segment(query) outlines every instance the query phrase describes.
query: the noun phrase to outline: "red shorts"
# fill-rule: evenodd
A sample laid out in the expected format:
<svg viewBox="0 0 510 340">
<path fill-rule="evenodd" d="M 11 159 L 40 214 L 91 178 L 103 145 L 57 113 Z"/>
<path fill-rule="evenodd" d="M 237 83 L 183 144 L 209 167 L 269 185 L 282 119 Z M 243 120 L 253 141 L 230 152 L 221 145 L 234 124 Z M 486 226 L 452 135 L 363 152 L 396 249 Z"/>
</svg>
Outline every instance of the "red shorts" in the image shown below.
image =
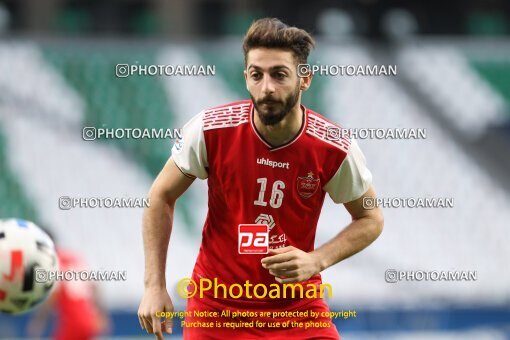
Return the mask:
<svg viewBox="0 0 510 340">
<path fill-rule="evenodd" d="M 235 311 L 236 309 L 226 306 L 224 310 L 212 307 L 198 298 L 190 298 L 186 310 L 188 315 L 194 311 L 201 311 L 218 312 L 219 317 L 203 317 L 186 315 L 183 325 L 183 339 L 187 340 L 206 339 L 216 339 L 220 340 L 229 339 L 261 339 L 272 340 L 307 339 L 336 340 L 340 339 L 339 333 L 329 317 L 319 315 L 323 312 L 329 312 L 329 308 L 322 299 L 312 299 L 305 304 L 300 303 L 298 307 L 288 306 L 284 308 L 264 309 L 264 312 L 308 311 L 308 317 L 232 317 L 221 317 L 222 311 L 226 310 Z M 268 325 L 274 325 L 278 323 L 287 327 L 273 328 Z M 243 309 L 252 313 L 258 313 L 263 310 Z M 302 326 L 291 327 L 292 322 L 300 322 Z M 247 327 L 252 321 L 254 326 L 258 320 L 258 327 Z M 311 317 L 310 311 L 317 313 L 318 317 Z M 205 324 L 209 326 L 200 327 Z M 221 325 L 219 328 L 214 325 Z"/>
</svg>

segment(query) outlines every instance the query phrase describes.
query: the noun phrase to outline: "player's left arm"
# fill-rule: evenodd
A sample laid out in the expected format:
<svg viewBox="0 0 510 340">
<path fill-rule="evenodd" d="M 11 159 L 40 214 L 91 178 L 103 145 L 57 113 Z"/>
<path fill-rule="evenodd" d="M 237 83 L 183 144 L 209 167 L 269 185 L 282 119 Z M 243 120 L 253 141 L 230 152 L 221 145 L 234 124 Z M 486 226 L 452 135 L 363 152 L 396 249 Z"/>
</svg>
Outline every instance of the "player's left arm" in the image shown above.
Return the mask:
<svg viewBox="0 0 510 340">
<path fill-rule="evenodd" d="M 375 199 L 376 195 L 374 188 L 370 186 L 366 193 L 359 198 L 350 202 L 343 204 L 352 217 L 352 222 L 337 235 L 325 244 L 313 251 L 308 253 L 292 246 L 271 250 L 273 256 L 267 257 L 262 260 L 262 266 L 270 271 L 268 272 L 275 276 L 277 281 L 281 283 L 290 283 L 303 281 L 333 265 L 361 251 L 373 242 L 381 233 L 383 228 L 384 222 L 382 211 L 379 207 L 368 209 L 364 208 L 363 202 L 365 198 Z"/>
</svg>

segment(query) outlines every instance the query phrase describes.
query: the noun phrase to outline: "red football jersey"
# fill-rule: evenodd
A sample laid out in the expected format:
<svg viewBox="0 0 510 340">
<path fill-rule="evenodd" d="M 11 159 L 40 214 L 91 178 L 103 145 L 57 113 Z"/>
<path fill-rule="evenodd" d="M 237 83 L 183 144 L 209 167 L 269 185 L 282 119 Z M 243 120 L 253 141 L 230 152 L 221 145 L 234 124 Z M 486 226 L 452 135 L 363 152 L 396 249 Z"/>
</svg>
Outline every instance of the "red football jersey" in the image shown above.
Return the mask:
<svg viewBox="0 0 510 340">
<path fill-rule="evenodd" d="M 343 136 L 339 127 L 318 114 L 302 106 L 303 123 L 299 132 L 293 139 L 284 145 L 273 147 L 265 141 L 256 129 L 253 119 L 254 107 L 250 99 L 203 111 L 190 120 L 183 128 L 183 139 L 177 140 L 172 149 L 172 159 L 186 176 L 208 180 L 208 212 L 203 230 L 201 246 L 192 277 L 214 279 L 226 285 L 250 283 L 267 285 L 278 283 L 261 264 L 261 259 L 269 255 L 264 250 L 290 246 L 309 252 L 313 250 L 317 224 L 326 193 L 337 203 L 346 203 L 361 197 L 370 187 L 372 176 L 365 163 L 365 159 L 355 140 Z M 243 238 L 242 229 L 251 224 L 265 224 L 269 232 L 266 243 L 260 242 L 253 247 L 244 247 L 251 238 Z M 240 298 L 226 301 L 215 300 L 221 304 L 265 307 L 276 306 L 283 301 Z M 319 273 L 302 284 L 321 284 Z"/>
</svg>

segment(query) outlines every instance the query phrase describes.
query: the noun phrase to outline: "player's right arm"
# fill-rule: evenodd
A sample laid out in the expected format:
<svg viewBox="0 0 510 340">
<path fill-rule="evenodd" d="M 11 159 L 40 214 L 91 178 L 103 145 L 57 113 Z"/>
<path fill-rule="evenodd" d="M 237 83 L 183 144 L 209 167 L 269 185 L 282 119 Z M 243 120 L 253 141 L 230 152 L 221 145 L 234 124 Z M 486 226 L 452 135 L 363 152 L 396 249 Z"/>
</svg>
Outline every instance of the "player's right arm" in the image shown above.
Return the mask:
<svg viewBox="0 0 510 340">
<path fill-rule="evenodd" d="M 203 113 L 201 112 L 184 125 L 182 131 L 182 138 L 177 139 L 172 148 L 172 156 L 156 179 L 149 193 L 150 207 L 145 210 L 143 221 L 143 232 L 145 259 L 145 292 L 138 313 L 141 327 L 150 333 L 154 333 L 159 339 L 163 339 L 160 318 L 156 318 L 156 312 L 173 312 L 173 305 L 166 289 L 165 269 L 166 265 L 167 250 L 171 232 L 176 200 L 184 193 L 196 178 L 203 179 L 208 178 L 208 166 L 207 155 L 203 124 Z M 167 332 L 171 333 L 171 321 L 170 317 L 163 323 Z"/>
<path fill-rule="evenodd" d="M 167 333 L 171 333 L 171 317 L 162 323 L 155 312 L 171 312 L 174 308 L 170 297 L 166 289 L 165 269 L 168 245 L 171 233 L 176 200 L 184 193 L 195 179 L 185 175 L 176 165 L 174 160 L 170 158 L 154 182 L 149 192 L 150 206 L 144 211 L 143 222 L 143 239 L 145 259 L 144 294 L 138 311 L 138 315 L 141 327 L 149 333 L 154 333 L 158 339 L 163 339 L 162 332 L 162 325 Z"/>
</svg>

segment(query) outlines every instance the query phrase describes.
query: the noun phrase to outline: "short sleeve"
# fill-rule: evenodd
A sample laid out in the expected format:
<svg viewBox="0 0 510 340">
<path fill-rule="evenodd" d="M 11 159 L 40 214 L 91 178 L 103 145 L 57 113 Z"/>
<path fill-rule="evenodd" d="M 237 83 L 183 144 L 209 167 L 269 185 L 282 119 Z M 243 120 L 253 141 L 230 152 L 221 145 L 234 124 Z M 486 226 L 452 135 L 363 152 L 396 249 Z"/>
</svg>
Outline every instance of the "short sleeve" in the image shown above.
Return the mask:
<svg viewBox="0 0 510 340">
<path fill-rule="evenodd" d="M 203 114 L 200 113 L 187 122 L 182 129 L 182 137 L 176 140 L 171 150 L 172 158 L 179 169 L 188 177 L 195 178 L 205 179 L 208 177 L 207 166 L 208 168 L 206 146 L 203 128 Z"/>
<path fill-rule="evenodd" d="M 352 139 L 347 155 L 335 174 L 328 183 L 324 186 L 324 190 L 327 192 L 335 203 L 346 203 L 358 199 L 368 190 L 372 182 L 372 174 L 366 166 L 366 161 L 364 156 L 355 139 Z"/>
</svg>

